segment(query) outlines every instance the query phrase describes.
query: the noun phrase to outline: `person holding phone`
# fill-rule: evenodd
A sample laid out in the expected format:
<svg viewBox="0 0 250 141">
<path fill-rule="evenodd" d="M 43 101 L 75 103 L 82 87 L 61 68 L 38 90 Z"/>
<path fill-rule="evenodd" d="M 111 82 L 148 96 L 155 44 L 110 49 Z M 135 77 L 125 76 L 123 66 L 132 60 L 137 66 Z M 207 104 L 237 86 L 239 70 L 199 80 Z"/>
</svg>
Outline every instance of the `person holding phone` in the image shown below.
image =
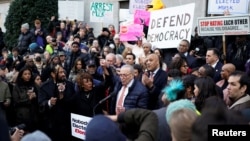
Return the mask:
<svg viewBox="0 0 250 141">
<path fill-rule="evenodd" d="M 33 75 L 31 68 L 25 67 L 21 69 L 17 77 L 16 84 L 13 88 L 13 97 L 14 107 L 16 111 L 16 114 L 15 125 L 24 124 L 28 125 L 27 126 L 27 130 L 30 131 L 35 131 L 33 130 L 37 129 L 38 121 L 38 109 L 37 90 L 34 84 Z"/>
</svg>

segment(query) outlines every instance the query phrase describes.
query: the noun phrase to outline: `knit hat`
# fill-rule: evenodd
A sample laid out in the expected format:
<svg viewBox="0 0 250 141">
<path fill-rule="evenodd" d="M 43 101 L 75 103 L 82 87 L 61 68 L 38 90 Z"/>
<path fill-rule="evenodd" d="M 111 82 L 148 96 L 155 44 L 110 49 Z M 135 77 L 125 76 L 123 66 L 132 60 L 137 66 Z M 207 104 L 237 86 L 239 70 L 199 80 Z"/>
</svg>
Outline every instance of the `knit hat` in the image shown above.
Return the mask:
<svg viewBox="0 0 250 141">
<path fill-rule="evenodd" d="M 109 33 L 109 36 L 111 34 L 108 28 L 104 27 L 102 30 L 104 33 L 105 31 Z"/>
<path fill-rule="evenodd" d="M 73 46 L 75 44 L 79 46 L 80 48 L 80 43 L 79 43 L 75 41 L 74 42 L 73 41 L 71 45 Z"/>
<path fill-rule="evenodd" d="M 39 47 L 37 43 L 32 43 L 29 45 L 29 49 L 32 53 L 33 52 Z"/>
<path fill-rule="evenodd" d="M 87 62 L 87 66 L 96 66 L 96 64 L 94 60 L 90 60 Z"/>
<path fill-rule="evenodd" d="M 38 130 L 37 130 L 33 132 L 24 136 L 21 140 L 22 141 L 51 141 L 51 140 L 47 135 L 42 132 Z"/>
<path fill-rule="evenodd" d="M 126 138 L 122 133 L 116 124 L 112 120 L 107 117 L 103 115 L 98 115 L 94 117 L 93 118 L 89 123 L 86 129 L 86 140 L 84 141 L 126 141 Z"/>
<path fill-rule="evenodd" d="M 166 113 L 166 119 L 168 123 L 170 119 L 170 118 L 174 112 L 180 109 L 185 109 L 183 108 L 189 109 L 196 112 L 198 116 L 199 115 L 200 115 L 199 111 L 197 110 L 195 105 L 189 100 L 185 99 L 180 99 L 182 100 L 178 100 L 173 102 L 168 105 Z"/>
<path fill-rule="evenodd" d="M 29 24 L 27 23 L 25 23 L 21 25 L 22 28 L 29 29 Z"/>
<path fill-rule="evenodd" d="M 65 56 L 65 55 L 64 51 L 60 51 L 58 54 L 58 56 Z"/>
</svg>

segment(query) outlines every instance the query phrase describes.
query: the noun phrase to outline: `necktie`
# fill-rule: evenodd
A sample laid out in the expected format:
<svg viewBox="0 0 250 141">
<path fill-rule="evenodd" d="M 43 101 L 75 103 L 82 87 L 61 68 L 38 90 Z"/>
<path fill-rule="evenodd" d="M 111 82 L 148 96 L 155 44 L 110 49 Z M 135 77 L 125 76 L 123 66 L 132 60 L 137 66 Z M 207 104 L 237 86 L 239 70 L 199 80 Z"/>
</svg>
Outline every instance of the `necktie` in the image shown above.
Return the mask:
<svg viewBox="0 0 250 141">
<path fill-rule="evenodd" d="M 149 79 L 153 81 L 154 77 L 154 73 L 152 72 L 150 72 L 150 74 Z"/>
<path fill-rule="evenodd" d="M 124 97 L 125 99 L 125 94 L 126 86 L 123 86 L 121 92 L 120 96 L 117 103 L 116 114 L 119 114 L 120 112 L 119 108 L 122 108 L 123 107 Z"/>
</svg>

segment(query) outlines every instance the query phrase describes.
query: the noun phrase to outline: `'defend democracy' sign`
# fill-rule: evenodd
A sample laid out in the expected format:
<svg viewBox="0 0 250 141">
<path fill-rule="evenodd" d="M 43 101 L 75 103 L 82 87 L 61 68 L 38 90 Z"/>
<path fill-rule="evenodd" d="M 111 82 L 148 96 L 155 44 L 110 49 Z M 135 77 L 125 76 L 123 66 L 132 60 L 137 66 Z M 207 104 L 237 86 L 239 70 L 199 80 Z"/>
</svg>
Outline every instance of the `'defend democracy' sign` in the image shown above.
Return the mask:
<svg viewBox="0 0 250 141">
<path fill-rule="evenodd" d="M 240 35 L 249 34 L 250 30 L 249 29 L 249 15 L 244 15 L 240 16 L 222 16 L 210 17 L 198 18 L 198 26 L 199 24 L 198 30 L 198 34 L 201 36 L 207 36 L 226 35 Z"/>
<path fill-rule="evenodd" d="M 150 21 L 148 29 L 148 33 L 147 40 L 151 43 L 153 47 L 162 48 L 176 48 L 180 41 L 184 39 L 186 39 L 190 41 L 191 37 L 193 22 L 195 4 L 193 3 L 189 4 L 180 6 L 167 8 L 159 10 L 153 11 L 151 13 L 150 17 Z"/>
</svg>

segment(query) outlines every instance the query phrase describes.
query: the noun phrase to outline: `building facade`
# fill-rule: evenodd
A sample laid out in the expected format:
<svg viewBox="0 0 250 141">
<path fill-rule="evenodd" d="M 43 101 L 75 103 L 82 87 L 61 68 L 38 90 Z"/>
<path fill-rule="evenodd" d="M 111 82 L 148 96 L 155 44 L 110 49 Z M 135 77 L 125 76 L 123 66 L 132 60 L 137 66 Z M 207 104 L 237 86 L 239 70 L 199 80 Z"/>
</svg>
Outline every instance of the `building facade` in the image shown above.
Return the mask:
<svg viewBox="0 0 250 141">
<path fill-rule="evenodd" d="M 61 2 L 69 1 L 67 2 L 83 2 L 83 4 L 77 6 L 78 8 L 82 6 L 83 10 L 81 9 L 79 13 L 78 17 L 82 15 L 83 15 L 82 21 L 80 18 L 79 20 L 87 23 L 92 27 L 94 28 L 94 32 L 97 36 L 99 34 L 102 28 L 107 26 L 110 24 L 114 24 L 117 31 L 119 30 L 119 23 L 120 21 L 124 21 L 124 19 L 134 17 L 128 13 L 127 12 L 129 8 L 129 0 L 96 0 L 96 2 L 103 2 L 112 3 L 114 12 L 113 17 L 112 16 L 113 21 L 111 22 L 108 20 L 104 22 L 100 23 L 101 22 L 90 22 L 90 5 L 93 0 L 59 0 L 59 4 Z M 202 17 L 206 15 L 206 10 L 207 0 L 174 0 L 176 1 L 170 0 L 162 0 L 166 6 L 166 7 L 170 7 L 177 6 L 190 3 L 196 3 L 195 13 L 195 17 Z M 6 18 L 11 0 L 0 0 L 0 27 L 5 31 L 4 23 Z M 65 19 L 64 17 L 60 17 L 61 19 Z M 68 11 L 71 12 L 73 11 Z"/>
</svg>

